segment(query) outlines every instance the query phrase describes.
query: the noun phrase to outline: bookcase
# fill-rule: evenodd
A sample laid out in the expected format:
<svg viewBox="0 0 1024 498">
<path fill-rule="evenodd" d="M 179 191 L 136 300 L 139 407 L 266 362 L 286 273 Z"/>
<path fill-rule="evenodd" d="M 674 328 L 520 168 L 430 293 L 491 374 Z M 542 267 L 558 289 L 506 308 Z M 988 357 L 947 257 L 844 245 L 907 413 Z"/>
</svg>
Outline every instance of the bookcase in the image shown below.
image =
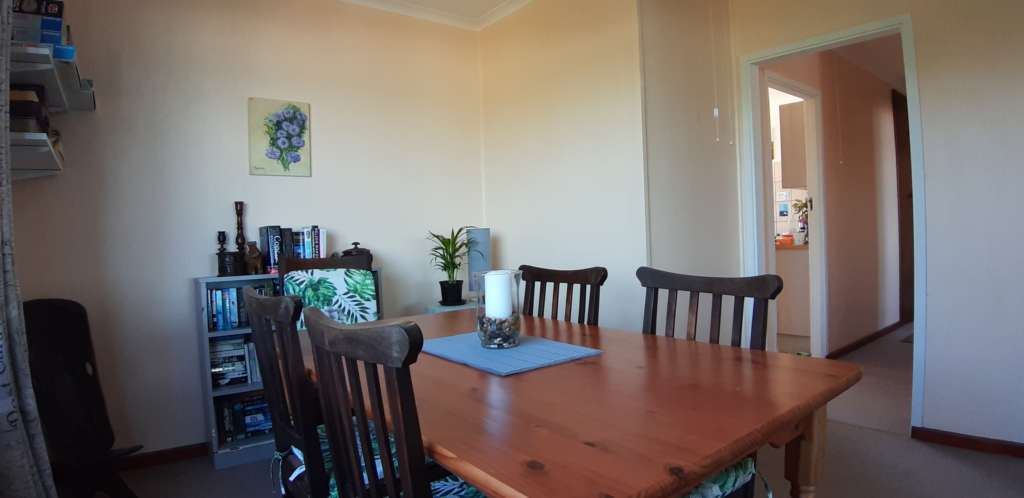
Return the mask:
<svg viewBox="0 0 1024 498">
<path fill-rule="evenodd" d="M 269 410 L 266 417 L 249 410 L 262 410 L 267 404 L 259 402 L 263 392 L 254 355 L 234 357 L 243 359 L 246 368 L 244 377 L 220 378 L 215 381 L 213 370 L 218 361 L 226 361 L 224 355 L 236 351 L 240 343 L 252 349 L 251 330 L 246 323 L 243 303 L 236 313 L 233 322 L 221 309 L 221 326 L 217 326 L 218 308 L 211 296 L 228 296 L 233 288 L 232 302 L 242 303 L 241 288 L 254 287 L 267 294 L 279 294 L 277 275 L 228 276 L 195 278 L 198 309 L 197 326 L 199 349 L 199 364 L 203 387 L 208 441 L 214 465 L 218 469 L 271 458 L 274 452 L 273 433 L 269 423 Z M 254 418 L 259 429 L 249 433 L 249 424 Z"/>
</svg>

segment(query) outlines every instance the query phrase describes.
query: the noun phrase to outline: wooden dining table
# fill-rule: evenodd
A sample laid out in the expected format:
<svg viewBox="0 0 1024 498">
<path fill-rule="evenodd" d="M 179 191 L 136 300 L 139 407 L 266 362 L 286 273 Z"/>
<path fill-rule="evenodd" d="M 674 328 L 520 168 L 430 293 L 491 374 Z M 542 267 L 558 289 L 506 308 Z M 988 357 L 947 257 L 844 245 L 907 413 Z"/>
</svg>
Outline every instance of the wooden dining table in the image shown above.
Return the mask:
<svg viewBox="0 0 1024 498">
<path fill-rule="evenodd" d="M 411 369 L 425 449 L 429 457 L 492 497 L 678 497 L 718 472 L 769 445 L 786 447 L 786 477 L 792 485 L 791 497 L 813 497 L 822 466 L 827 403 L 861 379 L 860 367 L 845 362 L 742 349 L 526 316 L 521 323 L 523 334 L 602 350 L 598 356 L 505 377 L 501 377 L 423 353 Z M 475 313 L 471 310 L 399 318 L 419 324 L 426 340 L 475 331 Z M 306 366 L 314 366 L 307 338 L 303 338 Z"/>
</svg>

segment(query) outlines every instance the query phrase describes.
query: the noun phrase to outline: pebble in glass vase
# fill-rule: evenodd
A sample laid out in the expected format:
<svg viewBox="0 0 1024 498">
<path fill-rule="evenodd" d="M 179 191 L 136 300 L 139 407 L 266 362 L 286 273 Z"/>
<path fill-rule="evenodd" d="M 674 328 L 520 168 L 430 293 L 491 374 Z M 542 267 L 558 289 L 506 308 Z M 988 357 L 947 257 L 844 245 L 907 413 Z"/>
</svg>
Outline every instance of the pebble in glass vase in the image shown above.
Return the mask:
<svg viewBox="0 0 1024 498">
<path fill-rule="evenodd" d="M 521 317 L 519 298 L 519 288 L 521 280 L 521 272 L 514 270 L 497 270 L 477 273 L 473 276 L 477 281 L 477 288 L 483 290 L 476 304 L 477 314 L 478 334 L 482 347 L 490 349 L 503 349 L 517 346 L 519 342 Z"/>
</svg>

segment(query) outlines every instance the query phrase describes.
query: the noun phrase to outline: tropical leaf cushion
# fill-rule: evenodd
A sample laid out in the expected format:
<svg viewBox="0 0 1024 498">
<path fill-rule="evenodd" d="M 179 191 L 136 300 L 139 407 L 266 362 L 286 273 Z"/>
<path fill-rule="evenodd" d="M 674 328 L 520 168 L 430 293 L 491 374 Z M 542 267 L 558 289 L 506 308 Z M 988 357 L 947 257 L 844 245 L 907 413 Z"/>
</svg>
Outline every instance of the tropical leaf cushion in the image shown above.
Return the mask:
<svg viewBox="0 0 1024 498">
<path fill-rule="evenodd" d="M 740 462 L 720 472 L 711 478 L 705 481 L 683 498 L 719 498 L 727 496 L 748 483 L 755 476 L 755 467 L 753 458 L 746 458 Z"/>
<path fill-rule="evenodd" d="M 432 496 L 450 498 L 487 498 L 484 494 L 474 487 L 456 476 L 450 476 L 431 482 Z M 325 427 L 321 425 L 317 428 L 326 472 L 330 476 L 329 489 L 329 498 L 339 498 L 339 491 L 333 471 L 333 460 Z M 369 420 L 371 449 L 377 467 L 376 471 L 378 476 L 384 476 L 380 449 L 373 422 Z M 391 453 L 394 457 L 394 469 L 398 469 L 397 450 L 394 438 L 390 433 L 388 437 Z M 357 454 L 363 463 L 363 448 L 357 436 Z M 292 447 L 292 452 L 300 461 L 304 461 L 301 451 Z M 303 472 L 296 472 L 287 478 L 292 481 L 301 476 Z M 369 477 L 364 467 L 363 472 L 363 483 L 368 484 Z"/>
<path fill-rule="evenodd" d="M 315 269 L 288 272 L 284 278 L 284 295 L 301 297 L 304 306 L 319 309 L 336 321 L 346 324 L 354 324 L 378 320 L 377 291 L 373 273 L 367 270 L 353 269 Z M 304 329 L 304 323 L 300 316 L 299 328 Z"/>
</svg>

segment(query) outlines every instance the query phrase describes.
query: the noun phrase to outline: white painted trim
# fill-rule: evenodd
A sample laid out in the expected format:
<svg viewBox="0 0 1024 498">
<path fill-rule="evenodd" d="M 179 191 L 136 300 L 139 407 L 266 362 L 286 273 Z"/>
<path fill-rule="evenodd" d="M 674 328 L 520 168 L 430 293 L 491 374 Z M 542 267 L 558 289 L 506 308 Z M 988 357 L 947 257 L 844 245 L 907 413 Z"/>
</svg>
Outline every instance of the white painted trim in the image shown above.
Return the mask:
<svg viewBox="0 0 1024 498">
<path fill-rule="evenodd" d="M 478 21 L 478 25 L 477 30 L 481 30 L 491 25 L 509 15 L 517 11 L 529 3 L 531 0 L 507 0 L 484 15 Z"/>
<path fill-rule="evenodd" d="M 651 221 L 652 215 L 652 209 L 650 197 L 650 166 L 649 162 L 650 152 L 648 137 L 646 67 L 645 61 L 644 38 L 642 18 L 642 2 L 636 2 L 636 12 L 639 54 L 639 66 L 641 98 L 641 127 L 643 150 L 642 169 L 645 237 L 646 248 L 645 255 L 647 266 L 654 266 L 653 255 L 653 237 Z"/>
<path fill-rule="evenodd" d="M 521 8 L 530 2 L 530 0 L 506 0 L 480 17 L 464 16 L 429 7 L 427 7 L 402 0 L 340 0 L 348 3 L 416 18 L 428 21 L 473 31 L 479 31 Z"/>
<path fill-rule="evenodd" d="M 813 200 L 813 208 L 809 214 L 809 225 L 813 228 L 811 232 L 811 242 L 808 252 L 810 276 L 809 309 L 810 313 L 811 353 L 816 357 L 825 357 L 828 352 L 828 326 L 827 227 L 825 222 L 827 209 L 827 201 L 824 188 L 824 143 L 823 108 L 820 90 L 766 71 L 766 78 L 768 85 L 804 99 L 808 106 L 804 111 L 809 119 L 804 120 L 810 125 L 807 130 L 814 130 L 808 134 L 813 136 L 814 153 L 808 156 L 813 159 L 807 173 L 809 195 Z M 774 263 L 774 244 L 767 243 L 769 263 Z M 774 230 L 774 217 L 768 221 Z M 766 92 L 767 88 L 761 90 Z"/>
<path fill-rule="evenodd" d="M 741 87 L 740 104 L 740 128 L 741 136 L 739 169 L 742 260 L 745 274 L 757 274 L 763 267 L 765 252 L 758 228 L 764 226 L 757 205 L 759 180 L 761 173 L 757 167 L 761 162 L 762 150 L 755 138 L 760 135 L 761 105 L 754 105 L 754 99 L 759 97 L 758 64 L 786 56 L 820 51 L 896 33 L 900 33 L 903 46 L 907 92 L 912 168 L 914 239 L 914 280 L 915 306 L 912 405 L 911 426 L 924 426 L 923 410 L 927 332 L 927 276 L 925 171 L 920 100 L 912 24 L 909 16 L 900 16 L 809 39 L 742 58 L 740 62 Z"/>
</svg>

